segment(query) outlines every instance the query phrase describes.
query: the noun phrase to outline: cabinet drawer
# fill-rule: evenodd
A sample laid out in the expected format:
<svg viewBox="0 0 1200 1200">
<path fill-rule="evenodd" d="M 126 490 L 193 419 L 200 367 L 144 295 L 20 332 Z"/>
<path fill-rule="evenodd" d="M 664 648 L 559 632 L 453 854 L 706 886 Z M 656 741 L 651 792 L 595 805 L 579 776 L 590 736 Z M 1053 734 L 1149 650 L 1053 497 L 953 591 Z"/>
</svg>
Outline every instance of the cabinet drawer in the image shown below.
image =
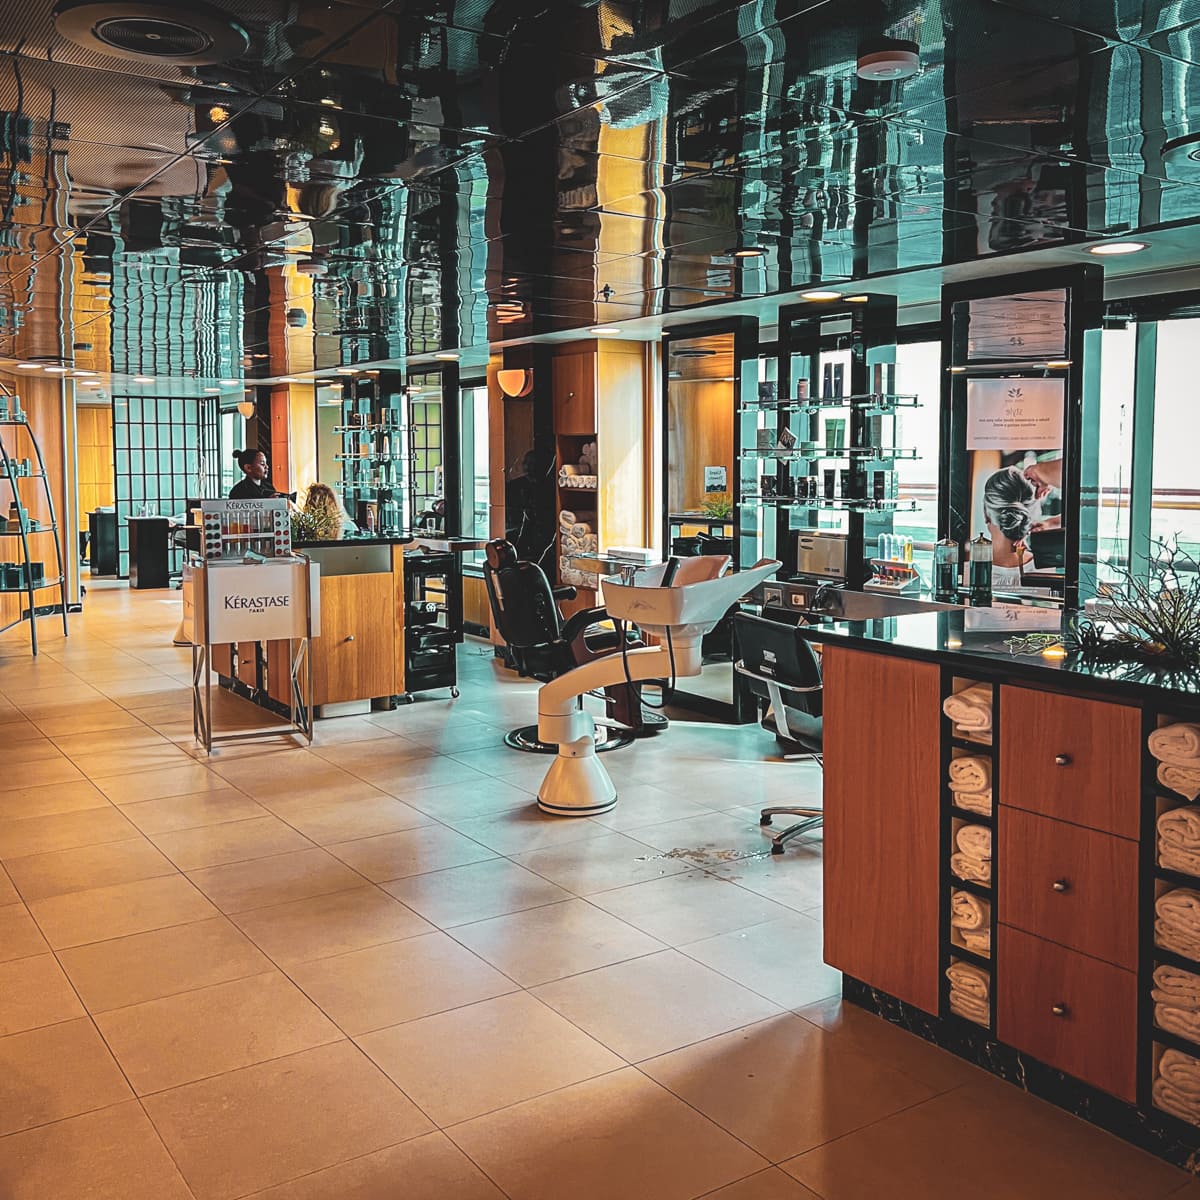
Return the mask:
<svg viewBox="0 0 1200 1200">
<path fill-rule="evenodd" d="M 1139 831 L 1141 740 L 1141 714 L 1136 708 L 1006 685 L 1001 690 L 1000 766 L 1000 803 L 1134 839 Z"/>
<path fill-rule="evenodd" d="M 1138 845 L 1122 838 L 1007 807 L 999 813 L 999 881 L 1000 909 L 1007 924 L 1130 970 L 1137 969 L 1137 909 Z"/>
<path fill-rule="evenodd" d="M 1132 1103 L 1136 1092 L 1136 975 L 1002 924 L 999 931 L 997 1038 L 1047 1064 Z"/>
</svg>

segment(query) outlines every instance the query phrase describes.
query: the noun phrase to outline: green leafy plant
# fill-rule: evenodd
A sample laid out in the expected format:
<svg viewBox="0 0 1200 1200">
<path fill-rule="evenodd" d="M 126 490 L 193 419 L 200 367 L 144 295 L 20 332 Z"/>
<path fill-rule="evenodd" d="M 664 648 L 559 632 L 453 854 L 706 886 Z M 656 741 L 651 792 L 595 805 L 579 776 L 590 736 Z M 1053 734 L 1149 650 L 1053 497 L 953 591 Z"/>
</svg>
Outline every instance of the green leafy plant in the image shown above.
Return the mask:
<svg viewBox="0 0 1200 1200">
<path fill-rule="evenodd" d="M 1109 612 L 1101 620 L 1078 620 L 1063 644 L 1086 661 L 1134 661 L 1166 668 L 1200 667 L 1200 563 L 1178 545 L 1178 533 L 1170 542 L 1158 541 L 1156 558 L 1146 578 L 1137 577 L 1126 571 L 1120 571 L 1121 585 L 1102 598 L 1109 603 Z M 1188 578 L 1185 584 L 1181 579 L 1181 567 Z"/>
<path fill-rule="evenodd" d="M 302 510 L 294 510 L 291 514 L 291 534 L 293 545 L 333 538 L 336 533 L 329 518 L 324 515 Z"/>
<path fill-rule="evenodd" d="M 707 495 L 701 507 L 701 511 L 710 518 L 721 519 L 728 518 L 732 513 L 732 503 L 728 493 L 722 492 Z"/>
</svg>

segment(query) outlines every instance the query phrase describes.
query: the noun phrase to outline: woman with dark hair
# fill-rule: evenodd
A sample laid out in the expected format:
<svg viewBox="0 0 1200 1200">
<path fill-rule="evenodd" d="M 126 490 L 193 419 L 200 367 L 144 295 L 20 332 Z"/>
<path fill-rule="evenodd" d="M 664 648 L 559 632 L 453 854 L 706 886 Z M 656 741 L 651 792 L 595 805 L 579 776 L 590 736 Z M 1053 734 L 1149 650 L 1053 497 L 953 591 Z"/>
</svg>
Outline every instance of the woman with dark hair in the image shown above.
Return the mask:
<svg viewBox="0 0 1200 1200">
<path fill-rule="evenodd" d="M 266 456 L 261 451 L 252 449 L 240 449 L 233 452 L 236 460 L 243 473 L 243 478 L 232 487 L 228 495 L 228 499 L 266 499 L 275 498 L 279 495 L 267 479 L 269 468 Z"/>
<path fill-rule="evenodd" d="M 1026 540 L 1039 515 L 1035 487 L 1019 467 L 1009 466 L 994 472 L 985 482 L 983 494 L 984 516 L 993 545 L 992 587 L 997 590 L 1022 586 L 1022 570 L 1033 561 L 1027 550 Z"/>
</svg>

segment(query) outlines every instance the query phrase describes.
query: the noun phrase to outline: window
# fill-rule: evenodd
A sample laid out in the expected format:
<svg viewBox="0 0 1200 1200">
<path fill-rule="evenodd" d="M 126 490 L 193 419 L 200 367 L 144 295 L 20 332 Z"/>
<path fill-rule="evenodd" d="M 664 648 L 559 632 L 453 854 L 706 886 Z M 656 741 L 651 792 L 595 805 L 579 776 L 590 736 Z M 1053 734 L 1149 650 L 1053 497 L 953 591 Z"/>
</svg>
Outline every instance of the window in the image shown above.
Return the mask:
<svg viewBox="0 0 1200 1200">
<path fill-rule="evenodd" d="M 461 435 L 462 491 L 461 504 L 463 536 L 484 539 L 490 538 L 490 483 L 488 393 L 485 383 L 463 384 L 461 391 Z M 483 563 L 483 553 L 478 551 L 463 557 L 467 565 Z"/>
<path fill-rule="evenodd" d="M 1152 476 L 1152 497 L 1149 534 L 1151 539 L 1172 541 L 1178 534 L 1180 547 L 1194 558 L 1200 558 L 1200 489 L 1197 485 L 1196 466 L 1196 348 L 1200 333 L 1200 319 L 1182 319 L 1159 322 L 1157 334 L 1157 361 L 1155 383 Z"/>
<path fill-rule="evenodd" d="M 920 407 L 898 408 L 896 422 L 896 448 L 915 451 L 917 457 L 896 460 L 900 497 L 917 503 L 916 511 L 896 514 L 895 529 L 897 534 L 911 537 L 917 545 L 915 558 L 927 578 L 931 578 L 932 550 L 928 549 L 938 536 L 938 484 L 940 453 L 941 351 L 939 341 L 900 344 L 896 351 L 896 388 L 898 395 L 916 395 Z"/>
<path fill-rule="evenodd" d="M 1099 456 L 1098 467 L 1099 509 L 1097 516 L 1097 580 L 1101 583 L 1116 581 L 1129 566 L 1131 537 L 1130 518 L 1133 415 L 1137 335 L 1135 326 L 1124 329 L 1103 330 L 1101 336 L 1100 407 Z"/>
</svg>

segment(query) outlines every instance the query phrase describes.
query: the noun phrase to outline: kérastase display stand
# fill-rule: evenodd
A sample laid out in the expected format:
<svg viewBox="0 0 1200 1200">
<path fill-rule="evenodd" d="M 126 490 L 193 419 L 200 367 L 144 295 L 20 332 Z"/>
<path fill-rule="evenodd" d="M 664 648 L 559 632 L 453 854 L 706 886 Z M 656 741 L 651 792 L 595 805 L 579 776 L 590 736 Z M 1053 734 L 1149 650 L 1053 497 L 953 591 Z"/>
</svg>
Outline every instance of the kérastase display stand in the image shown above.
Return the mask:
<svg viewBox="0 0 1200 1200">
<path fill-rule="evenodd" d="M 191 564 L 194 735 L 210 754 L 215 743 L 239 741 L 299 732 L 311 745 L 313 733 L 313 683 L 311 639 L 320 633 L 320 567 L 304 555 L 292 553 L 286 500 L 205 501 L 201 506 L 203 523 L 203 556 Z M 212 647 L 216 645 L 288 641 L 290 724 L 214 736 L 212 720 Z"/>
<path fill-rule="evenodd" d="M 193 705 L 195 737 L 210 754 L 214 744 L 299 732 L 310 745 L 313 737 L 311 639 L 320 633 L 319 594 L 319 566 L 300 554 L 288 559 L 275 559 L 259 563 L 197 563 L 193 565 Z M 211 703 L 212 685 L 211 648 L 226 643 L 289 641 L 290 724 L 218 735 L 213 732 Z"/>
</svg>

